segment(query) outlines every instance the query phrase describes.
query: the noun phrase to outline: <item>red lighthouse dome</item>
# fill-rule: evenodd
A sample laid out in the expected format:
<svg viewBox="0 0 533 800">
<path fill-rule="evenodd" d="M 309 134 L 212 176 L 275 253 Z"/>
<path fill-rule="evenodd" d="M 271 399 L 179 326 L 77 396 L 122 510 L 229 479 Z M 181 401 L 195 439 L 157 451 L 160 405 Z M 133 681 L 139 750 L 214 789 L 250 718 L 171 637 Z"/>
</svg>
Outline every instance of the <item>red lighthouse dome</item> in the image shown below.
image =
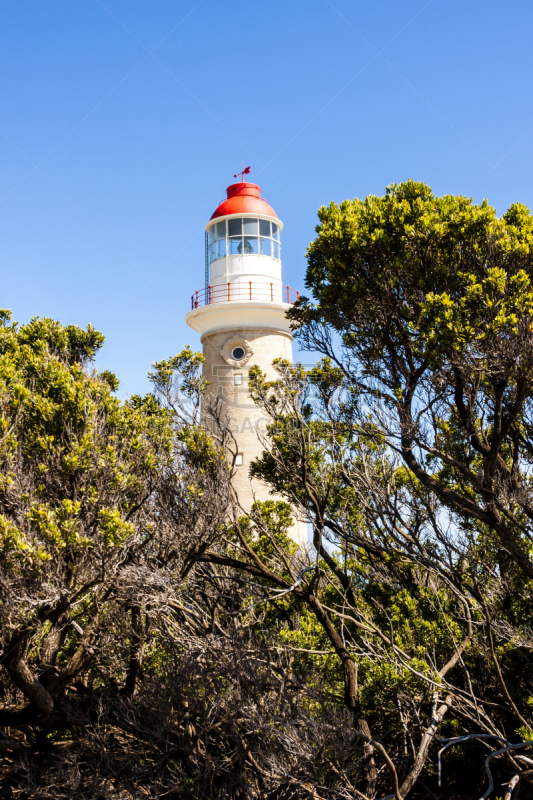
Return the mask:
<svg viewBox="0 0 533 800">
<path fill-rule="evenodd" d="M 228 197 L 217 208 L 210 219 L 236 214 L 255 214 L 259 216 L 265 216 L 277 219 L 277 215 L 267 202 L 261 198 L 261 190 L 259 186 L 253 183 L 239 182 L 228 187 L 226 191 Z"/>
</svg>

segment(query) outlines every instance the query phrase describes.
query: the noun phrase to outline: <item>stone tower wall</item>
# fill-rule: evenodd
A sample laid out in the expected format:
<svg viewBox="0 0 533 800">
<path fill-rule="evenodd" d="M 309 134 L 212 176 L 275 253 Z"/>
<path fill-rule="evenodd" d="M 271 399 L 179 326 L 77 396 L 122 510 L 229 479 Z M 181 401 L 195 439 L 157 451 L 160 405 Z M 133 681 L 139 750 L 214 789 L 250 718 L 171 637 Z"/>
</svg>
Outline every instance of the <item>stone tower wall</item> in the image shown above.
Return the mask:
<svg viewBox="0 0 533 800">
<path fill-rule="evenodd" d="M 210 383 L 208 393 L 216 394 L 223 400 L 223 411 L 227 416 L 238 450 L 242 455 L 242 466 L 237 467 L 233 483 L 240 503 L 245 510 L 250 509 L 254 500 L 283 499 L 271 494 L 268 487 L 262 482 L 249 477 L 250 463 L 261 455 L 263 448 L 258 434 L 264 433 L 268 421 L 261 410 L 250 397 L 248 391 L 248 374 L 251 367 L 256 365 L 271 379 L 275 379 L 277 374 L 272 366 L 273 359 L 280 358 L 292 362 L 292 335 L 286 331 L 257 327 L 245 327 L 207 333 L 202 337 L 203 353 L 205 360 L 203 370 L 204 378 Z M 296 520 L 290 534 L 299 544 L 305 544 L 307 540 L 306 523 Z M 236 365 L 231 358 L 231 348 L 242 345 L 247 352 L 246 362 Z M 235 375 L 243 376 L 241 385 L 235 385 Z"/>
</svg>

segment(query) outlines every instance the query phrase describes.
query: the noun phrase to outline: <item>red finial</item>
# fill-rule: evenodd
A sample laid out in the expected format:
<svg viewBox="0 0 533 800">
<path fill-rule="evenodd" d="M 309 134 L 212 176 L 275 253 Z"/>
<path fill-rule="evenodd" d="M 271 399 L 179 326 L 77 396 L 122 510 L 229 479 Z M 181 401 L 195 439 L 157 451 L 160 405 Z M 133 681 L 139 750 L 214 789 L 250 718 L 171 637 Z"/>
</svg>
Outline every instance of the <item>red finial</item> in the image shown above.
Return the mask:
<svg viewBox="0 0 533 800">
<path fill-rule="evenodd" d="M 243 168 L 241 172 L 233 175 L 233 177 L 237 178 L 240 174 L 242 182 L 244 182 L 244 176 L 245 174 L 249 174 L 251 170 L 251 167 L 249 166 L 245 168 L 244 167 L 244 162 L 240 162 Z"/>
</svg>

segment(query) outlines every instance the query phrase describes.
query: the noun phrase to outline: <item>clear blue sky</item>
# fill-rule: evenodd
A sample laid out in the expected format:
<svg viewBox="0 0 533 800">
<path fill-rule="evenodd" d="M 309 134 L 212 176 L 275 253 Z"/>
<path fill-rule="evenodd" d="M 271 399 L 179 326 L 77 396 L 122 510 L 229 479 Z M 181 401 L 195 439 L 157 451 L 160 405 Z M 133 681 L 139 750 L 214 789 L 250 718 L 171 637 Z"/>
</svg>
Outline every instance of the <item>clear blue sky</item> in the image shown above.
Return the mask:
<svg viewBox="0 0 533 800">
<path fill-rule="evenodd" d="M 94 324 L 107 338 L 97 366 L 117 372 L 122 395 L 148 390 L 146 375 L 152 362 L 178 352 L 187 343 L 199 348 L 199 339 L 183 322 L 192 291 L 203 284 L 205 224 L 242 161 L 252 166 L 252 176 L 285 224 L 282 243 L 284 282 L 303 288 L 306 248 L 313 235 L 319 205 L 383 192 L 386 185 L 410 178 L 427 182 L 436 193 L 459 193 L 492 203 L 501 214 L 512 201 L 533 204 L 533 106 L 531 101 L 533 5 L 525 0 L 279 0 L 248 2 L 241 0 L 19 0 L 2 4 L 0 19 L 2 85 L 0 109 L 0 306 L 10 308 L 21 323 L 35 315 L 55 317 L 65 323 Z"/>
</svg>

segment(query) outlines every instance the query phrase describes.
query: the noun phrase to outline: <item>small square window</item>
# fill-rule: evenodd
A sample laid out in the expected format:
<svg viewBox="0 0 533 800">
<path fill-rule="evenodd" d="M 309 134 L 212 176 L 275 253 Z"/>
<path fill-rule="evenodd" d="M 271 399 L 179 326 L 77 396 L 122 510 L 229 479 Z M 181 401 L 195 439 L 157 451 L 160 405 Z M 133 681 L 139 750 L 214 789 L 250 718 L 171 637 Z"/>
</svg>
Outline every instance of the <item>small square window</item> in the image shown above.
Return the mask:
<svg viewBox="0 0 533 800">
<path fill-rule="evenodd" d="M 235 466 L 242 466 L 243 462 L 243 455 L 244 454 L 240 453 L 235 456 Z"/>
<path fill-rule="evenodd" d="M 239 386 L 242 385 L 242 374 L 235 374 L 234 377 L 234 384 L 235 386 Z"/>
</svg>

